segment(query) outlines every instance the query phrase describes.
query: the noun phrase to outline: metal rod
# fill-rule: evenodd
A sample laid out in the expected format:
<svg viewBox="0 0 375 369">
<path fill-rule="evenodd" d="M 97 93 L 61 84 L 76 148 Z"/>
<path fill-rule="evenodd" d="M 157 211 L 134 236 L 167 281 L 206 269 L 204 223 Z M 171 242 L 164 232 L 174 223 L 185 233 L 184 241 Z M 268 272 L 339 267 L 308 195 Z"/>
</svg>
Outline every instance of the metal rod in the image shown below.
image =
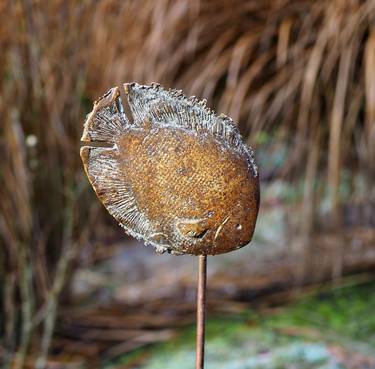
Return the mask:
<svg viewBox="0 0 375 369">
<path fill-rule="evenodd" d="M 205 326 L 206 304 L 206 291 L 207 269 L 207 256 L 201 255 L 199 257 L 198 286 L 197 293 L 197 324 L 196 347 L 196 369 L 204 369 L 204 357 L 205 335 Z"/>
</svg>

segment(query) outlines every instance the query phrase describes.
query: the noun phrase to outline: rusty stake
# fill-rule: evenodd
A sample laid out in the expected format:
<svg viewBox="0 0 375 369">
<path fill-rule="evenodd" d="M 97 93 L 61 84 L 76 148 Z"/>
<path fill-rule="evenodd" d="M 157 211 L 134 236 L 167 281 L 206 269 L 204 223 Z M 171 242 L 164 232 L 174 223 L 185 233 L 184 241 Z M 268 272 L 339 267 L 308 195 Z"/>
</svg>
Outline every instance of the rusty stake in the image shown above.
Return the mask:
<svg viewBox="0 0 375 369">
<path fill-rule="evenodd" d="M 206 291 L 207 269 L 207 255 L 200 255 L 199 258 L 198 284 L 197 295 L 197 324 L 196 347 L 196 369 L 204 369 L 204 357 L 205 335 L 205 326 L 206 304 Z"/>
</svg>

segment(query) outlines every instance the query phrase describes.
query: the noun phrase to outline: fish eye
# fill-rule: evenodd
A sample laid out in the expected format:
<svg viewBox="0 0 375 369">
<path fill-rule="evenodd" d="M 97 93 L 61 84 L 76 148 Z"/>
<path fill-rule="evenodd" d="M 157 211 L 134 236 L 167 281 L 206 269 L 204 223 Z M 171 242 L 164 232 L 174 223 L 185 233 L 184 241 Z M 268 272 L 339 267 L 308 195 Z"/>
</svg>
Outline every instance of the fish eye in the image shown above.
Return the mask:
<svg viewBox="0 0 375 369">
<path fill-rule="evenodd" d="M 236 224 L 235 226 L 237 230 L 241 230 L 242 229 L 242 225 L 240 224 Z"/>
</svg>

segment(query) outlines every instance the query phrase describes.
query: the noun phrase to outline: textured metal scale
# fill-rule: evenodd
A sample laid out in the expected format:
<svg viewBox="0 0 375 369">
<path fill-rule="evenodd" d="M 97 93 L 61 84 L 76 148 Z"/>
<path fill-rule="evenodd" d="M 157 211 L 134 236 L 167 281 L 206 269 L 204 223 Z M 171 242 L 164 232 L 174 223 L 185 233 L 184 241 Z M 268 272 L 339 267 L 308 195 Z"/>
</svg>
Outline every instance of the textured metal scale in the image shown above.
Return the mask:
<svg viewBox="0 0 375 369">
<path fill-rule="evenodd" d="M 158 252 L 166 251 L 177 254 L 212 255 L 228 252 L 248 244 L 253 234 L 259 207 L 259 178 L 252 151 L 243 142 L 237 129 L 231 120 L 223 115 L 217 116 L 200 101 L 194 98 L 187 98 L 179 91 L 164 89 L 158 85 L 144 86 L 133 83 L 124 85 L 124 92 L 134 120 L 130 122 L 124 113 L 119 87 L 115 87 L 94 103 L 93 111 L 87 117 L 82 138 L 88 145 L 81 148 L 81 155 L 87 175 L 97 195 L 109 212 L 129 234 L 154 246 Z M 90 147 L 90 142 L 106 142 L 110 147 Z"/>
</svg>

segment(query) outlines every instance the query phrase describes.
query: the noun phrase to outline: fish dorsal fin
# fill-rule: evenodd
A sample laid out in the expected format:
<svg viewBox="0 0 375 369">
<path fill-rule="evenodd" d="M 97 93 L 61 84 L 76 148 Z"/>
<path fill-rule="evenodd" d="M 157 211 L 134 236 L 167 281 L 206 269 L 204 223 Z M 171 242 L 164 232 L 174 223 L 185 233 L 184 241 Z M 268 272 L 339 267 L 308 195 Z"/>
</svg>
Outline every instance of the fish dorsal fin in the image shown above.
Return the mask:
<svg viewBox="0 0 375 369">
<path fill-rule="evenodd" d="M 157 123 L 165 125 L 180 127 L 195 130 L 206 130 L 215 135 L 220 136 L 232 144 L 239 138 L 239 133 L 237 128 L 231 119 L 222 114 L 218 116 L 210 109 L 206 107 L 206 100 L 199 100 L 194 97 L 187 98 L 181 91 L 170 89 L 165 89 L 156 83 L 150 86 L 140 85 L 136 83 L 125 84 L 125 91 L 136 125 L 143 125 L 145 121 L 151 120 L 151 123 Z"/>
<path fill-rule="evenodd" d="M 81 141 L 93 141 L 113 143 L 116 137 L 123 132 L 125 127 L 129 126 L 130 124 L 124 112 L 118 87 L 114 87 L 94 103 L 94 107 L 91 113 L 87 115 L 82 136 Z"/>
<path fill-rule="evenodd" d="M 237 128 L 232 119 L 223 114 L 217 115 L 210 109 L 206 105 L 206 100 L 199 100 L 193 96 L 188 98 L 181 91 L 172 89 L 165 89 L 158 84 L 154 83 L 150 86 L 142 85 L 135 83 L 128 83 L 124 85 L 126 97 L 134 118 L 134 124 L 138 126 L 144 126 L 145 124 L 178 127 L 197 132 L 204 131 L 209 133 L 215 136 L 222 141 L 228 144 L 231 148 L 246 152 L 248 159 L 253 171 L 254 176 L 257 176 L 257 168 L 254 159 L 252 149 L 245 145 Z"/>
</svg>

